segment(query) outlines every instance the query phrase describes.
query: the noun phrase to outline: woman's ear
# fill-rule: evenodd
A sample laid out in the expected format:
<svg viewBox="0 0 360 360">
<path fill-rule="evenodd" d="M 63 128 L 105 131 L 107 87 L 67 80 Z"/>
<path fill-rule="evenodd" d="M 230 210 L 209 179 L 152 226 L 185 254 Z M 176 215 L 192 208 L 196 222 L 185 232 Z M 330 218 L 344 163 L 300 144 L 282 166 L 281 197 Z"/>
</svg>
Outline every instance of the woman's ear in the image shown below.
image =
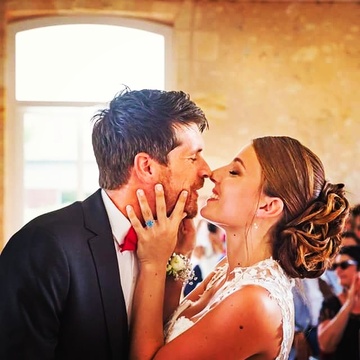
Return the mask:
<svg viewBox="0 0 360 360">
<path fill-rule="evenodd" d="M 151 157 L 149 154 L 143 152 L 137 154 L 134 159 L 134 165 L 133 169 L 135 172 L 137 177 L 143 181 L 145 182 L 151 180 L 149 179 L 153 177 L 155 169 L 155 163 L 156 163 Z"/>
<path fill-rule="evenodd" d="M 281 198 L 275 197 L 264 196 L 260 201 L 258 209 L 256 213 L 256 216 L 260 218 L 264 218 L 277 217 L 282 213 L 284 205 L 284 204 Z"/>
</svg>

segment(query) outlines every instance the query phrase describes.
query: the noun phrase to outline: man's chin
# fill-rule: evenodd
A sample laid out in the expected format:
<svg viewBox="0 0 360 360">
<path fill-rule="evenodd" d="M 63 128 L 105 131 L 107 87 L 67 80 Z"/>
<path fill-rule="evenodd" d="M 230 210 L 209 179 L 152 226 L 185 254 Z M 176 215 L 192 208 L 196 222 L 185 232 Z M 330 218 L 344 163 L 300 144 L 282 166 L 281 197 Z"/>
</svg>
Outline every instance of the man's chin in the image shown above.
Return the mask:
<svg viewBox="0 0 360 360">
<path fill-rule="evenodd" d="M 187 215 L 186 218 L 188 219 L 192 219 L 196 217 L 198 212 L 198 207 L 196 206 L 188 206 L 190 207 L 186 207 L 184 211 L 188 214 Z"/>
</svg>

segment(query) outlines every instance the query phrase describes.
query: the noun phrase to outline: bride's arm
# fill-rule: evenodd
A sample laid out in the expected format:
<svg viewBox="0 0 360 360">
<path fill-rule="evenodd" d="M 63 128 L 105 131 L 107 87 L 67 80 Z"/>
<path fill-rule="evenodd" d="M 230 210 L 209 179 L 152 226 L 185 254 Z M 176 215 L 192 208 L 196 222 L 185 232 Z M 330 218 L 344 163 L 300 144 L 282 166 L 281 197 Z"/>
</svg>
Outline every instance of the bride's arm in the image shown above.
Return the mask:
<svg viewBox="0 0 360 360">
<path fill-rule="evenodd" d="M 169 318 L 173 313 L 178 306 L 182 293 L 183 288 L 183 284 L 181 281 L 177 281 L 171 276 L 167 276 L 166 279 L 165 291 L 164 304 L 164 323 L 166 323 Z M 196 286 L 196 288 L 189 293 L 184 299 L 194 302 L 196 302 L 207 289 L 208 284 L 216 273 L 216 269 L 224 265 L 228 261 L 226 256 L 219 261 L 210 274 L 208 274 L 206 278 Z M 184 221 L 188 219 L 182 220 Z"/>
<path fill-rule="evenodd" d="M 163 313 L 164 325 L 179 305 L 180 299 L 181 299 L 184 286 L 183 280 L 175 280 L 173 276 L 166 276 L 165 284 L 164 307 Z M 175 252 L 190 258 L 196 242 L 196 230 L 192 219 L 183 219 L 179 227 L 178 238 Z M 199 299 L 206 289 L 207 285 L 214 275 L 216 269 L 227 262 L 227 258 L 225 257 L 220 260 L 213 270 L 196 288 L 185 297 L 187 300 L 195 301 Z"/>
<path fill-rule="evenodd" d="M 140 265 L 138 281 L 135 290 L 131 323 L 131 342 L 130 359 L 149 360 L 185 359 L 192 360 L 212 358 L 230 358 L 245 359 L 259 353 L 265 358 L 275 358 L 279 351 L 281 340 L 281 312 L 275 299 L 269 296 L 268 291 L 258 286 L 246 286 L 234 292 L 205 313 L 193 326 L 168 343 L 164 345 L 163 328 L 163 299 L 164 295 L 167 259 L 171 254 L 177 240 L 177 228 L 183 216 L 183 210 L 186 198 L 181 195 L 172 215 L 168 219 L 165 212 L 165 203 L 162 191 L 156 193 L 157 202 L 156 206 L 158 219 L 152 227 L 144 229 L 132 210 L 127 213 L 139 237 L 138 248 L 138 254 Z M 139 200 L 142 210 L 144 219 L 149 220 L 152 215 L 143 194 Z"/>
<path fill-rule="evenodd" d="M 164 295 L 165 272 L 163 266 L 158 267 L 145 264 L 140 265 L 139 274 L 134 294 L 130 333 L 131 338 L 130 359 L 140 359 L 138 360 L 152 359 L 155 354 L 164 344 L 162 313 L 163 307 L 162 307 Z"/>
<path fill-rule="evenodd" d="M 190 258 L 194 247 L 196 242 L 196 231 L 193 219 L 183 219 L 179 226 L 177 243 L 174 251 L 178 254 L 182 254 L 188 258 Z M 184 284 L 181 279 L 175 280 L 173 276 L 167 276 L 165 285 L 164 308 L 164 322 L 166 323 L 167 320 L 173 313 L 178 306 L 181 298 Z"/>
<path fill-rule="evenodd" d="M 156 207 L 157 219 L 151 227 L 144 228 L 131 207 L 127 208 L 129 218 L 138 236 L 138 244 L 137 253 L 139 264 L 139 273 L 134 295 L 131 323 L 130 329 L 131 333 L 130 359 L 151 359 L 158 350 L 164 343 L 163 334 L 163 305 L 165 289 L 166 269 L 166 264 L 176 245 L 179 225 L 186 214 L 183 211 L 187 196 L 187 191 L 182 192 L 176 205 L 171 215 L 167 218 L 165 201 L 162 187 L 156 186 Z M 146 200 L 144 193 L 140 190 L 138 197 L 144 220 L 152 220 L 153 216 Z"/>
</svg>

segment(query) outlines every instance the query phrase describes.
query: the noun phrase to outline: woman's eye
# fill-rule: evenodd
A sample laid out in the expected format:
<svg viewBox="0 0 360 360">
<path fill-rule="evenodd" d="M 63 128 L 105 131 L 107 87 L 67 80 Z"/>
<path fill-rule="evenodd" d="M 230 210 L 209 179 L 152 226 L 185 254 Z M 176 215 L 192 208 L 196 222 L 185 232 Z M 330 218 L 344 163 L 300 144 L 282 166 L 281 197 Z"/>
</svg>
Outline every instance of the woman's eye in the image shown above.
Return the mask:
<svg viewBox="0 0 360 360">
<path fill-rule="evenodd" d="M 229 173 L 232 175 L 239 175 L 239 173 L 238 172 L 234 170 L 230 170 Z"/>
</svg>

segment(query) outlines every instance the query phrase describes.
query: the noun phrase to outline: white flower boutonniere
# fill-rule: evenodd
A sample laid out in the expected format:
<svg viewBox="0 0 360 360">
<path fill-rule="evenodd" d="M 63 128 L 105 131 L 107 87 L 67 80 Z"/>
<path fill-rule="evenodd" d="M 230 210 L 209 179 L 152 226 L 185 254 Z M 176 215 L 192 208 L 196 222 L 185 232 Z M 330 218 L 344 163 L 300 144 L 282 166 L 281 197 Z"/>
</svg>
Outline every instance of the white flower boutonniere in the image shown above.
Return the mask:
<svg viewBox="0 0 360 360">
<path fill-rule="evenodd" d="M 185 283 L 189 283 L 192 279 L 193 280 L 195 275 L 190 261 L 187 257 L 181 254 L 179 254 L 173 253 L 171 257 L 169 259 L 167 264 L 166 271 L 167 275 L 171 275 L 172 276 L 177 280 L 181 280 Z"/>
</svg>

